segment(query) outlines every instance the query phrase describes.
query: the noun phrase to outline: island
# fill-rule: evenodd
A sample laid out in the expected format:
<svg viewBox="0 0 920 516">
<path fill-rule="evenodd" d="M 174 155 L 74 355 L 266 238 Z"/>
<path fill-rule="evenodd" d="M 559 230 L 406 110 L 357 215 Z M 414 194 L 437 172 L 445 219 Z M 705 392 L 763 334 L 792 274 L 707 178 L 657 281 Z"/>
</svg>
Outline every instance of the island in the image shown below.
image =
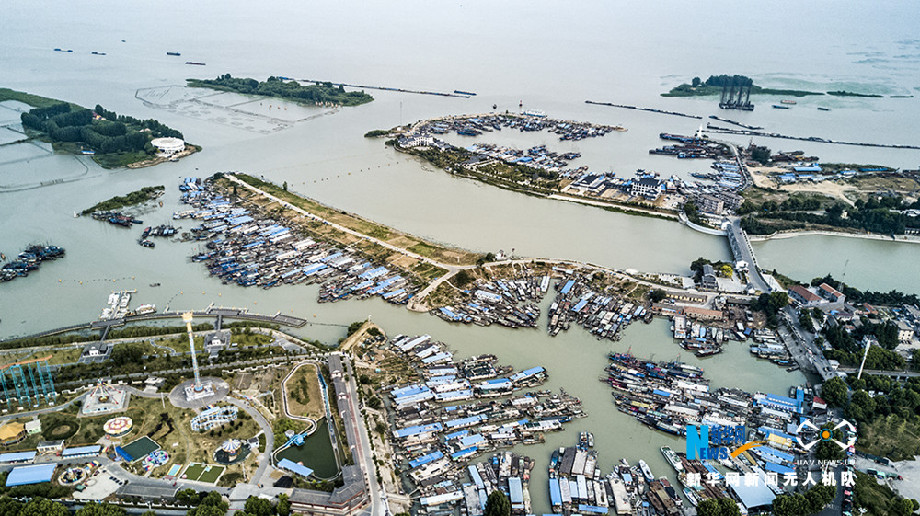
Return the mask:
<svg viewBox="0 0 920 516">
<path fill-rule="evenodd" d="M 346 92 L 344 86 L 340 85 L 336 86 L 330 82 L 317 82 L 316 84 L 304 86 L 294 80 L 286 80 L 279 77 L 271 76 L 265 81 L 260 81 L 250 78 L 236 78 L 227 73 L 214 79 L 187 79 L 189 87 L 202 87 L 248 95 L 254 95 L 286 99 L 301 103 L 317 105 L 356 106 L 374 101 L 373 97 L 361 91 Z"/>
<path fill-rule="evenodd" d="M 0 90 L 0 101 L 13 100 L 27 104 L 33 108 L 21 114 L 21 122 L 27 136 L 52 143 L 54 150 L 92 156 L 95 162 L 105 168 L 127 167 L 136 168 L 155 165 L 168 160 L 173 161 L 198 151 L 201 147 L 184 142 L 182 133 L 153 119 L 143 120 L 115 113 L 97 105 L 93 110 L 71 103 L 4 88 Z"/>
<path fill-rule="evenodd" d="M 721 95 L 724 86 L 731 86 L 733 83 L 737 85 L 751 86 L 751 95 L 768 95 L 802 97 L 823 95 L 823 93 L 803 90 L 766 88 L 753 84 L 753 79 L 742 75 L 711 75 L 704 81 L 695 76 L 689 84 L 685 83 L 675 87 L 666 93 L 661 93 L 662 97 L 681 97 L 710 96 Z"/>
<path fill-rule="evenodd" d="M 143 203 L 157 198 L 161 196 L 165 193 L 165 186 L 160 185 L 158 186 L 149 186 L 129 193 L 123 196 L 116 196 L 104 201 L 99 202 L 93 206 L 82 211 L 81 214 L 86 215 L 94 212 L 111 211 L 134 205 Z"/>
</svg>

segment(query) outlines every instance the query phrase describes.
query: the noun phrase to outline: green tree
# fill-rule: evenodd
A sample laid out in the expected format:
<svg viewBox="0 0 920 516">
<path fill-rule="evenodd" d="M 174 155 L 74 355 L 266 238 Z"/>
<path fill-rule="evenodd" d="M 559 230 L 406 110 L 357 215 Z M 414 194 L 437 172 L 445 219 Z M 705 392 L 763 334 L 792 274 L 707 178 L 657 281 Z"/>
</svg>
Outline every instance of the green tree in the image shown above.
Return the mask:
<svg viewBox="0 0 920 516">
<path fill-rule="evenodd" d="M 118 506 L 107 504 L 102 504 L 92 501 L 86 505 L 75 513 L 75 516 L 124 516 L 126 513 L 125 509 Z"/>
<path fill-rule="evenodd" d="M 270 500 L 254 497 L 249 497 L 245 503 L 244 508 L 247 513 L 253 516 L 273 516 L 275 513 L 275 509 Z"/>
<path fill-rule="evenodd" d="M 33 498 L 19 511 L 19 516 L 70 516 L 70 513 L 64 505 L 45 498 Z"/>
<path fill-rule="evenodd" d="M 187 512 L 187 516 L 225 516 L 227 509 L 216 506 L 207 505 L 203 505 L 196 508 L 191 509 Z"/>
<path fill-rule="evenodd" d="M 494 490 L 489 494 L 484 512 L 484 516 L 510 516 L 511 512 L 511 506 L 510 501 L 500 490 Z"/>
<path fill-rule="evenodd" d="M 291 504 L 288 495 L 282 493 L 279 497 L 279 501 L 276 507 L 276 511 L 279 516 L 288 516 L 291 512 Z"/>
<path fill-rule="evenodd" d="M 836 407 L 845 407 L 847 404 L 847 397 L 848 389 L 845 382 L 839 377 L 833 377 L 825 382 L 822 386 L 821 391 L 822 398 L 827 402 L 829 406 Z"/>
<path fill-rule="evenodd" d="M 6 515 L 10 515 L 15 516 L 19 514 L 23 506 L 22 502 L 4 495 L 3 497 L 0 497 L 0 514 Z"/>
<path fill-rule="evenodd" d="M 694 87 L 698 87 L 700 86 L 702 82 L 700 78 L 701 77 L 694 77 L 692 80 L 691 85 Z"/>
<path fill-rule="evenodd" d="M 732 499 L 725 498 L 719 499 L 708 499 L 701 501 L 697 507 L 697 516 L 740 516 L 740 510 L 737 505 Z"/>
<path fill-rule="evenodd" d="M 660 289 L 654 289 L 649 292 L 649 298 L 651 302 L 656 303 L 660 303 L 666 296 L 665 292 Z"/>
<path fill-rule="evenodd" d="M 860 389 L 853 393 L 846 411 L 848 416 L 860 422 L 869 422 L 874 418 L 876 407 L 876 403 L 874 399 L 868 395 L 866 391 Z"/>
<path fill-rule="evenodd" d="M 284 181 L 282 187 L 284 191 L 288 191 L 288 185 L 287 181 Z"/>
</svg>

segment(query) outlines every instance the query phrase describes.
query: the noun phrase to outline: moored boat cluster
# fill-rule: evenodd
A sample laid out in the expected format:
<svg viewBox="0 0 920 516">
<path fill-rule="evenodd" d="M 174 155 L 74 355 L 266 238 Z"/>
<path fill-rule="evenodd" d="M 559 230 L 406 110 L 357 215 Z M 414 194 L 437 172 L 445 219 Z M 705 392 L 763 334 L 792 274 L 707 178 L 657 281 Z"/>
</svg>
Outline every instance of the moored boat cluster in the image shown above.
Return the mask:
<svg viewBox="0 0 920 516">
<path fill-rule="evenodd" d="M 330 302 L 348 298 L 378 296 L 391 303 L 404 303 L 414 294 L 414 290 L 407 280 L 398 273 L 364 258 L 354 252 L 317 241 L 300 234 L 280 221 L 249 210 L 212 190 L 206 181 L 187 194 L 183 200 L 194 208 L 177 214 L 173 218 L 193 218 L 201 221 L 200 225 L 190 230 L 195 240 L 206 241 L 206 250 L 192 257 L 193 261 L 205 262 L 210 273 L 228 283 L 235 283 L 242 286 L 261 286 L 265 289 L 284 284 L 321 283 L 319 302 Z"/>
</svg>

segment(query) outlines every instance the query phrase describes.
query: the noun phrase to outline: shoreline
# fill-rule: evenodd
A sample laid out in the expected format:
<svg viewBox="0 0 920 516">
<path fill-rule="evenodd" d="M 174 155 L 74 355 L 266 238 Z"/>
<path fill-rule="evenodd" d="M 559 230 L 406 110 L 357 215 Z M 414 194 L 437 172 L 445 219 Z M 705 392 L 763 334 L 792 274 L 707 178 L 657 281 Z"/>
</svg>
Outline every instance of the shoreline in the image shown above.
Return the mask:
<svg viewBox="0 0 920 516">
<path fill-rule="evenodd" d="M 748 235 L 750 242 L 759 242 L 777 239 L 785 239 L 804 236 L 829 236 L 855 238 L 870 240 L 887 241 L 897 243 L 920 244 L 920 236 L 902 235 L 898 235 L 903 238 L 892 238 L 889 236 L 874 234 L 865 234 L 849 233 L 820 230 L 805 230 L 801 231 L 780 232 L 770 235 Z"/>
</svg>

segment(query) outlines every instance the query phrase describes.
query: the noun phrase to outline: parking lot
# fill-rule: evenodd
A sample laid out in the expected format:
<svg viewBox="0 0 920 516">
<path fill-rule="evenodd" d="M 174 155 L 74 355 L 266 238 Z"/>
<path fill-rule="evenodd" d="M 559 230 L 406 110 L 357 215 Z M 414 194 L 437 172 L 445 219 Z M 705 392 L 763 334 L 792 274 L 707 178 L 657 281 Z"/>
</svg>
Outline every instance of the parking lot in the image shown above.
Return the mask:
<svg viewBox="0 0 920 516">
<path fill-rule="evenodd" d="M 85 482 L 86 488 L 82 491 L 75 491 L 73 495 L 76 500 L 103 500 L 112 494 L 123 485 L 126 481 L 118 479 L 110 475 L 105 468 L 101 468 Z"/>
</svg>

